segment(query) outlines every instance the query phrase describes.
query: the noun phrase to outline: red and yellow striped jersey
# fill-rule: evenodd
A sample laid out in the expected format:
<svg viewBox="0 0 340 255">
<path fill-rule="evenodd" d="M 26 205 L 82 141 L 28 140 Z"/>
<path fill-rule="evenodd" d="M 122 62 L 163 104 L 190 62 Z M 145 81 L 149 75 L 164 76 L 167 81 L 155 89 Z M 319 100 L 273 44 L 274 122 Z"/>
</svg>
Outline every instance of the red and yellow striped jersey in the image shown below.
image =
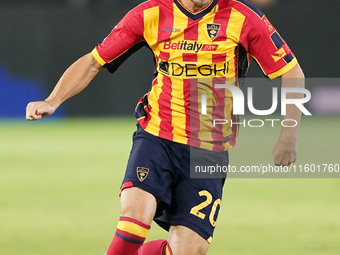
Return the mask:
<svg viewBox="0 0 340 255">
<path fill-rule="evenodd" d="M 125 15 L 104 41 L 93 50 L 92 54 L 101 65 L 106 67 L 110 72 L 114 72 L 127 57 L 144 45 L 148 46 L 154 54 L 156 62 L 156 73 L 150 92 L 145 95 L 137 105 L 135 115 L 143 129 L 156 136 L 181 143 L 218 152 L 230 149 L 236 144 L 237 126 L 223 125 L 213 126 L 213 119 L 235 120 L 238 118 L 232 114 L 232 95 L 229 90 L 221 89 L 214 89 L 215 84 L 231 84 L 237 86 L 237 77 L 244 77 L 249 65 L 250 56 L 256 60 L 265 74 L 271 78 L 279 77 L 296 65 L 297 60 L 285 42 L 261 11 L 244 0 L 213 0 L 203 9 L 194 13 L 185 8 L 179 0 L 149 0 L 138 6 Z M 203 115 L 202 109 L 203 99 L 206 99 L 206 110 Z M 203 98 L 202 94 L 209 95 Z"/>
</svg>

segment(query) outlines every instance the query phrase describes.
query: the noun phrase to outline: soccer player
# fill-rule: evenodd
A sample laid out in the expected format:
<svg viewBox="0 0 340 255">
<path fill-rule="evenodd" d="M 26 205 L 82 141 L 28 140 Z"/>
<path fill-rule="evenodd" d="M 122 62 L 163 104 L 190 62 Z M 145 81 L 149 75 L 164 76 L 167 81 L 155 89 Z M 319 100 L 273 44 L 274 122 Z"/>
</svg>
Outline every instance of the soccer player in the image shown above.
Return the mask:
<svg viewBox="0 0 340 255">
<path fill-rule="evenodd" d="M 69 67 L 63 75 L 50 95 L 45 101 L 28 103 L 26 119 L 31 120 L 38 120 L 53 113 L 64 101 L 83 90 L 101 69 L 107 68 L 112 74 L 127 57 L 144 45 L 150 48 L 155 57 L 156 70 L 151 89 L 137 104 L 135 115 L 138 120 L 138 127 L 133 136 L 133 144 L 121 190 L 121 215 L 114 238 L 107 251 L 107 255 L 154 255 L 158 254 L 191 255 L 201 255 L 206 254 L 212 238 L 221 201 L 225 178 L 196 179 L 190 177 L 190 163 L 202 161 L 222 165 L 228 165 L 228 151 L 236 144 L 237 126 L 223 125 L 214 127 L 211 123 L 213 116 L 219 116 L 229 120 L 237 120 L 232 113 L 232 100 L 228 90 L 220 89 L 214 94 L 223 107 L 207 107 L 207 113 L 203 118 L 200 106 L 203 102 L 201 89 L 214 88 L 215 84 L 229 84 L 238 85 L 238 78 L 245 76 L 251 55 L 269 78 L 282 77 L 282 87 L 304 87 L 304 75 L 293 53 L 262 12 L 244 0 L 149 0 L 136 7 L 125 15 L 104 41 Z M 298 127 L 282 127 L 278 141 L 273 150 L 274 161 L 276 165 L 287 165 L 295 162 L 297 155 L 297 141 Z M 153 220 L 169 231 L 168 239 L 152 241 L 143 244 Z M 300 122 L 301 114 L 299 109 L 293 105 L 288 105 L 285 118 Z M 300 97 L 296 93 L 292 93 L 291 97 Z M 191 158 L 192 151 L 197 157 Z"/>
</svg>

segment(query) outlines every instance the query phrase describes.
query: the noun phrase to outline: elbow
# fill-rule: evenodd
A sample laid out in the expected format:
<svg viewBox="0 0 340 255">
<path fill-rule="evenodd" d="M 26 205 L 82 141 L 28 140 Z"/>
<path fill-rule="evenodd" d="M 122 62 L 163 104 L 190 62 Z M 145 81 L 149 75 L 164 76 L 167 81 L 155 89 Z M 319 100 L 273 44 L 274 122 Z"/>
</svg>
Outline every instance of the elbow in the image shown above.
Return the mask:
<svg viewBox="0 0 340 255">
<path fill-rule="evenodd" d="M 104 69 L 94 57 L 92 54 L 93 53 L 89 53 L 84 56 L 85 59 L 86 57 L 87 61 L 90 65 L 91 72 L 97 73 L 102 70 Z"/>
</svg>

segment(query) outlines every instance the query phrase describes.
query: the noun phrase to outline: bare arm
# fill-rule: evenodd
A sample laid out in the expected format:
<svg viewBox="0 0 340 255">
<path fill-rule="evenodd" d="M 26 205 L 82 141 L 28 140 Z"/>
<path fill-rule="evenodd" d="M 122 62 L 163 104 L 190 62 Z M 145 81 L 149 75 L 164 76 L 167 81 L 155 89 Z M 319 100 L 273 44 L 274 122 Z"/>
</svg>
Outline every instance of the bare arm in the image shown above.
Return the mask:
<svg viewBox="0 0 340 255">
<path fill-rule="evenodd" d="M 301 111 L 295 105 L 287 105 L 286 116 L 285 114 L 284 119 L 292 119 L 296 121 L 298 125 L 294 127 L 282 127 L 278 142 L 276 144 L 273 150 L 274 163 L 277 165 L 283 165 L 285 166 L 295 162 L 297 157 L 297 148 L 298 130 L 301 119 Z M 296 66 L 286 73 L 282 75 L 282 87 L 290 87 L 305 88 L 305 81 L 303 72 L 298 63 Z M 289 98 L 300 98 L 304 96 L 300 93 L 288 93 Z M 296 123 L 291 123 L 287 122 L 287 125 L 293 125 Z"/>
<path fill-rule="evenodd" d="M 91 81 L 95 77 L 99 71 L 103 69 L 100 65 L 94 58 L 91 53 L 89 53 L 82 57 L 72 64 L 65 72 L 60 79 L 52 92 L 48 98 L 44 101 L 31 102 L 27 105 L 26 112 L 26 120 L 36 120 L 40 119 L 45 116 L 53 114 L 58 107 L 66 100 L 82 91 Z"/>
</svg>

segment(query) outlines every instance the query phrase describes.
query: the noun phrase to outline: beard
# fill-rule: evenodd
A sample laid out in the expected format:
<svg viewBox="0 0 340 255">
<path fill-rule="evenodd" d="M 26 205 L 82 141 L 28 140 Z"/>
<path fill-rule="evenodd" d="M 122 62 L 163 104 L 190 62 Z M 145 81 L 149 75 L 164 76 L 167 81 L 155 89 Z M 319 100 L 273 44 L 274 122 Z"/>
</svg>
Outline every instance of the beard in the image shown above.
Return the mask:
<svg viewBox="0 0 340 255">
<path fill-rule="evenodd" d="M 192 4 L 193 3 L 198 7 L 202 8 L 206 6 L 211 0 L 191 0 Z"/>
</svg>

